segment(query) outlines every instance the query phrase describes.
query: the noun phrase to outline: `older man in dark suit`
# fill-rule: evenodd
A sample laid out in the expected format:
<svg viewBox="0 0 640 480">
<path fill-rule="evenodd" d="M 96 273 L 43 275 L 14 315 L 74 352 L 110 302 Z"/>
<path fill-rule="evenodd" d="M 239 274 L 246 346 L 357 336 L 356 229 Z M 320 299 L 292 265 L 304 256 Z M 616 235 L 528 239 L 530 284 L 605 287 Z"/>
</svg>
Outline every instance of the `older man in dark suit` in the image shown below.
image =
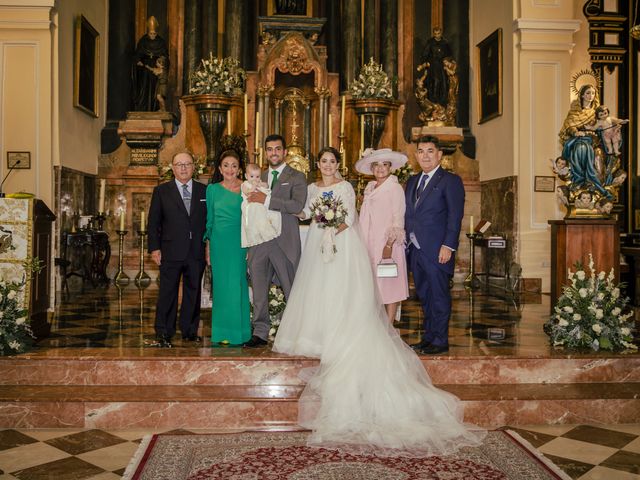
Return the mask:
<svg viewBox="0 0 640 480">
<path fill-rule="evenodd" d="M 182 277 L 182 300 L 180 308 L 180 328 L 183 340 L 201 342 L 202 338 L 197 335 L 200 319 L 201 280 L 205 265 L 205 247 L 203 237 L 206 226 L 206 186 L 193 180 L 194 162 L 190 153 L 182 152 L 175 155 L 172 161 L 172 168 L 175 178 L 156 187 L 153 191 L 149 213 L 148 234 L 148 249 L 153 259 L 160 268 L 160 285 L 156 311 L 155 329 L 158 347 L 172 347 L 171 341 L 176 331 L 176 323 L 179 285 Z"/>
<path fill-rule="evenodd" d="M 405 228 L 407 233 L 408 259 L 413 276 L 417 294 L 422 304 L 424 315 L 424 334 L 421 342 L 412 347 L 423 354 L 440 354 L 448 351 L 448 326 L 451 309 L 451 296 L 448 283 L 454 272 L 455 254 L 458 244 L 464 208 L 465 191 L 460 177 L 443 169 L 440 165 L 443 153 L 436 137 L 425 137 L 418 140 L 416 158 L 423 172 L 411 177 L 407 183 L 405 194 L 406 201 Z"/>
</svg>

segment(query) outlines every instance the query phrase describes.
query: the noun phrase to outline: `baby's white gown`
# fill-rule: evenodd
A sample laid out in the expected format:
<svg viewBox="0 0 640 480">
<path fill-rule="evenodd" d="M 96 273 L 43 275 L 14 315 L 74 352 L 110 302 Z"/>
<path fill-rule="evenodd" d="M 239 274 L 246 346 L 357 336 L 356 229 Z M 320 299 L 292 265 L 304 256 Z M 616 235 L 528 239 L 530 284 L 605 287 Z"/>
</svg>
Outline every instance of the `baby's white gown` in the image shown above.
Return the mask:
<svg viewBox="0 0 640 480">
<path fill-rule="evenodd" d="M 250 182 L 244 181 L 241 187 L 242 202 L 241 207 L 242 220 L 241 227 L 241 247 L 246 248 L 277 238 L 281 233 L 281 213 L 277 211 L 273 211 L 268 209 L 271 193 L 269 189 L 262 187 L 258 187 L 258 190 L 267 195 L 264 204 L 256 202 L 251 203 L 247 201 L 247 194 L 244 192 L 254 187 Z"/>
<path fill-rule="evenodd" d="M 457 451 L 460 447 L 480 444 L 486 433 L 478 429 L 472 430 L 462 422 L 463 408 L 458 398 L 433 386 L 419 358 L 390 325 L 378 294 L 366 248 L 357 230 L 354 190 L 348 182 L 343 181 L 330 187 L 309 186 L 305 212 L 309 217 L 309 206 L 324 193 L 332 191 L 333 195 L 341 198 L 348 210 L 347 229 L 335 237 L 337 252 L 333 260 L 325 264 L 320 251 L 324 230 L 312 222 L 292 289 L 273 347 L 276 352 L 320 358 L 320 366 L 308 373 L 310 377 L 299 401 L 299 425 L 312 430 L 309 445 L 336 448 L 353 453 L 370 453 L 383 456 L 404 455 L 413 456 L 444 455 Z"/>
</svg>

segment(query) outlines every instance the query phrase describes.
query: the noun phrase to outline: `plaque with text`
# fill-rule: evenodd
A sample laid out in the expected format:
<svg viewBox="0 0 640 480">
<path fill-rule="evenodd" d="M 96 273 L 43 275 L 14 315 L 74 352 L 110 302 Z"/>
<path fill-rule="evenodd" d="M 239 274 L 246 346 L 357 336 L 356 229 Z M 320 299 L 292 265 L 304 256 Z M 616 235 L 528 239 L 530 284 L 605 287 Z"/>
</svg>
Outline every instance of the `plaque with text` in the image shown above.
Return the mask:
<svg viewBox="0 0 640 480">
<path fill-rule="evenodd" d="M 131 165 L 157 165 L 158 159 L 158 149 L 154 148 L 131 148 Z"/>
</svg>

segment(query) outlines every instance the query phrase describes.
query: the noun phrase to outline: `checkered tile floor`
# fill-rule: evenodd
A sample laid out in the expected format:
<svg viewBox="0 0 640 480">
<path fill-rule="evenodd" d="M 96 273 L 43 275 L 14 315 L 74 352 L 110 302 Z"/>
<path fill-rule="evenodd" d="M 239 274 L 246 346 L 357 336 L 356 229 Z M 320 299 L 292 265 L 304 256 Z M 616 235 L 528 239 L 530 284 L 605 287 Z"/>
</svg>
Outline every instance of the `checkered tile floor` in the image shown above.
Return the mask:
<svg viewBox="0 0 640 480">
<path fill-rule="evenodd" d="M 43 480 L 48 479 L 63 480 L 114 480 L 120 478 L 144 435 L 158 432 L 142 430 L 114 431 L 91 430 L 85 431 L 56 429 L 52 430 L 11 430 L 0 430 L 0 480 Z M 640 480 L 640 425 L 590 426 L 559 425 L 555 426 L 529 426 L 513 429 L 574 479 L 587 480 Z M 183 429 L 171 433 L 189 433 Z M 200 434 L 206 431 L 193 431 Z"/>
</svg>

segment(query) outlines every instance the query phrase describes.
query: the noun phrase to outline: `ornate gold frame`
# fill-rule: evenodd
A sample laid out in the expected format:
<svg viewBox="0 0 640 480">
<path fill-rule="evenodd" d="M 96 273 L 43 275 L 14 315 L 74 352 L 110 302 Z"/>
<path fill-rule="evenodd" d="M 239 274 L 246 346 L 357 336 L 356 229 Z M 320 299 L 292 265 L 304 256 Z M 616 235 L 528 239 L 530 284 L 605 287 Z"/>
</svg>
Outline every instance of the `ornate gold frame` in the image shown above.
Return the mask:
<svg viewBox="0 0 640 480">
<path fill-rule="evenodd" d="M 73 101 L 75 107 L 95 117 L 99 117 L 99 91 L 100 83 L 99 79 L 100 65 L 100 35 L 82 14 L 76 18 L 75 26 L 74 45 L 74 78 Z"/>
<path fill-rule="evenodd" d="M 502 29 L 498 28 L 486 38 L 476 45 L 476 77 L 478 97 L 478 122 L 480 124 L 502 115 L 503 105 L 503 61 L 502 38 Z M 491 108 L 485 104 L 489 93 L 494 87 L 496 90 L 497 100 L 497 104 Z M 489 52 L 495 52 L 498 61 L 488 66 Z"/>
</svg>

